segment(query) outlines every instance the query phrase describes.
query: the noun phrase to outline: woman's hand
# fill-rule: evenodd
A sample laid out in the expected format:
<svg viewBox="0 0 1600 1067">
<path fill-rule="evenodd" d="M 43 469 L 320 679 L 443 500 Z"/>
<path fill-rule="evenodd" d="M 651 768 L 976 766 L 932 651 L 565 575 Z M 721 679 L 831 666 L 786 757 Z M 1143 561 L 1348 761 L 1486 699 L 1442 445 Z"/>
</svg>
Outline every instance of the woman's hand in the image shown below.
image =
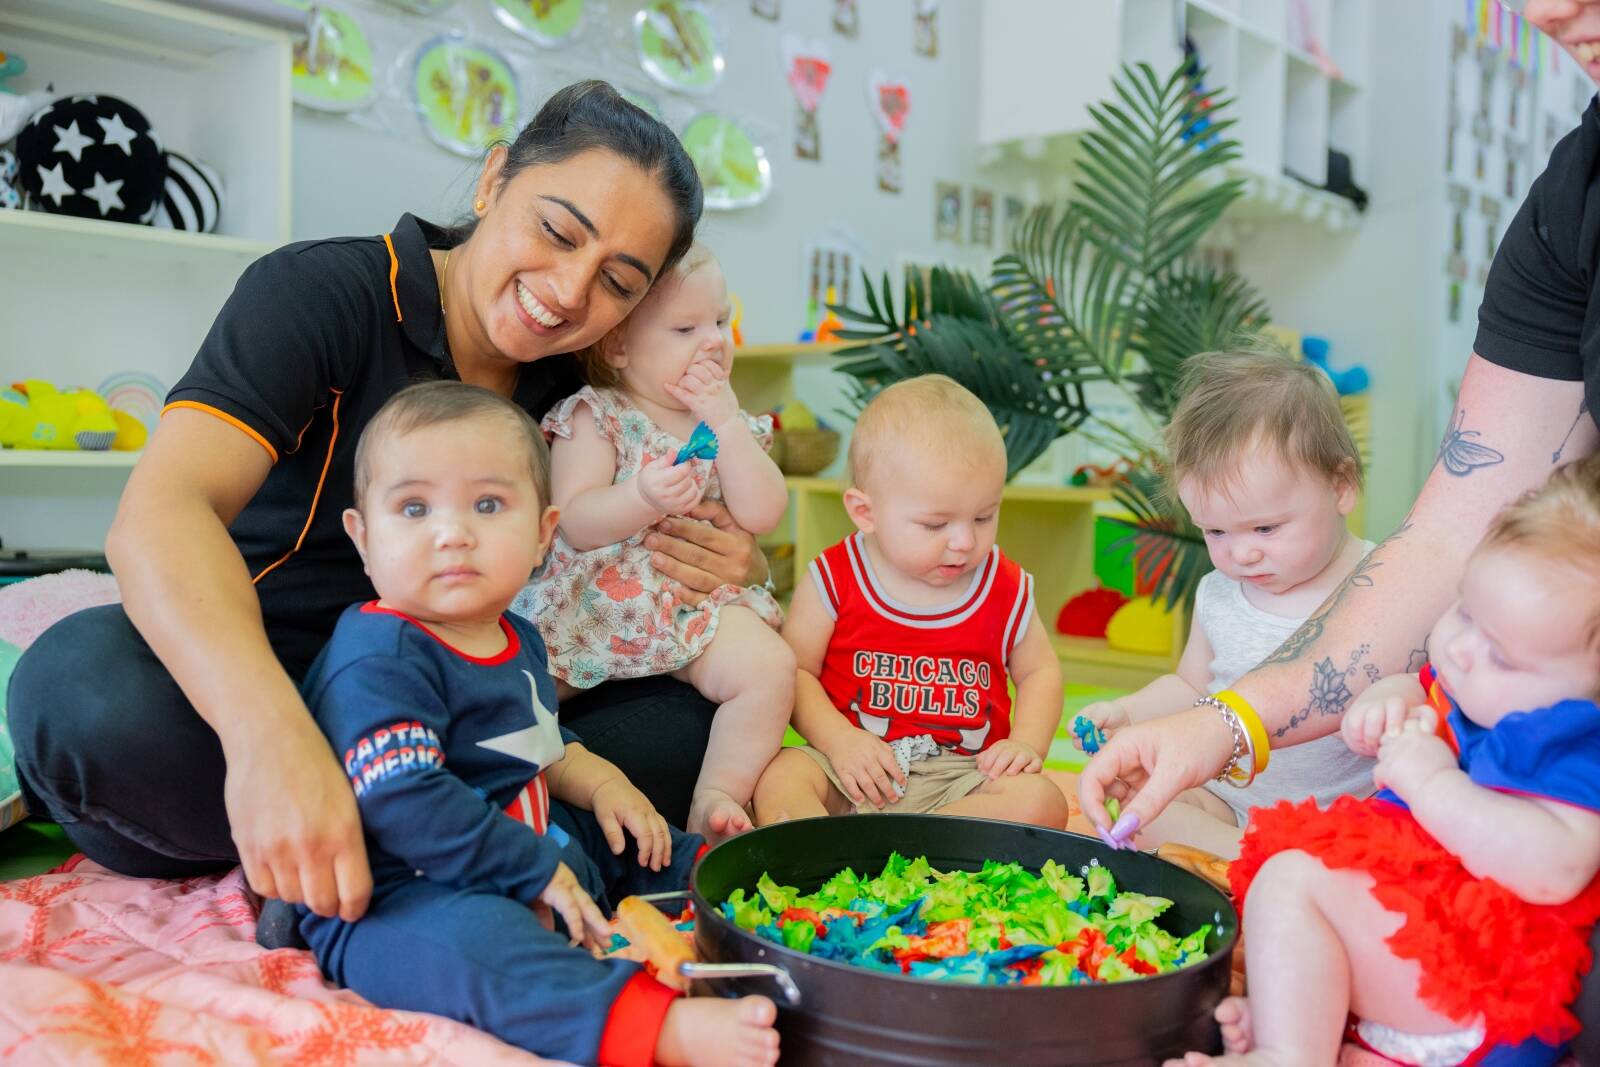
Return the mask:
<svg viewBox="0 0 1600 1067">
<path fill-rule="evenodd" d="M 225 748 L 227 768 L 224 799 L 232 833 L 248 883 L 259 894 L 309 906 L 317 914 L 353 922 L 363 915 L 370 900 L 372 881 L 358 810 L 349 781 L 307 712 L 287 717 L 265 734 L 235 739 L 236 749 Z"/>
<path fill-rule="evenodd" d="M 609 926 L 600 910 L 565 863 L 558 864 L 549 881 L 532 906 L 537 918 L 549 929 L 554 929 L 553 914 L 560 914 L 567 928 L 573 947 L 584 946 L 596 951 L 608 945 L 610 938 Z"/>
<path fill-rule="evenodd" d="M 854 804 L 869 803 L 880 809 L 896 802 L 900 795 L 894 788 L 894 783 L 904 789 L 906 777 L 888 744 L 870 732 L 853 726 L 845 726 L 814 745 L 831 763 L 845 794 Z"/>
<path fill-rule="evenodd" d="M 635 478 L 635 484 L 643 500 L 656 514 L 669 516 L 685 513 L 695 506 L 703 492 L 703 487 L 697 482 L 689 465 L 676 465 L 670 455 L 657 458 L 641 468 Z"/>
<path fill-rule="evenodd" d="M 753 586 L 761 584 L 767 577 L 766 561 L 752 536 L 736 524 L 721 502 L 703 500 L 681 516 L 671 516 L 659 521 L 643 542 L 652 552 L 652 563 L 656 570 L 670 581 L 669 591 L 683 603 L 697 604 L 723 585 Z"/>
<path fill-rule="evenodd" d="M 591 799 L 592 810 L 613 854 L 620 855 L 625 847 L 624 829 L 633 834 L 639 846 L 638 863 L 658 872 L 671 862 L 671 840 L 666 820 L 657 811 L 646 796 L 626 778 L 619 775 L 604 782 L 595 790 Z"/>
<path fill-rule="evenodd" d="M 991 746 L 976 757 L 976 767 L 992 780 L 1005 776 L 1026 773 L 1035 773 L 1042 769 L 1042 758 L 1030 745 L 1014 739 L 1008 738 Z"/>
<path fill-rule="evenodd" d="M 1209 707 L 1199 707 L 1126 727 L 1111 738 L 1081 773 L 1079 791 L 1082 810 L 1094 825 L 1120 840 L 1130 840 L 1139 827 L 1149 825 L 1181 792 L 1214 779 L 1233 753 L 1233 734 L 1219 714 Z M 1113 826 L 1105 805 L 1108 795 L 1121 801 L 1121 814 Z"/>
</svg>

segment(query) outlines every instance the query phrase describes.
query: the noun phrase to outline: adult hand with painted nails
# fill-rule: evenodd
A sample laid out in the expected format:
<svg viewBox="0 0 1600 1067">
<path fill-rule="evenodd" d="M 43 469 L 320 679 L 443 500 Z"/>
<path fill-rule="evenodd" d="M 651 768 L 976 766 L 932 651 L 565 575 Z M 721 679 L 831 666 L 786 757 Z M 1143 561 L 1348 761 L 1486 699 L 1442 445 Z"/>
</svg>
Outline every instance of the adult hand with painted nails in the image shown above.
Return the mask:
<svg viewBox="0 0 1600 1067">
<path fill-rule="evenodd" d="M 1110 844 L 1129 847 L 1140 826 L 1148 826 L 1182 791 L 1210 781 L 1227 762 L 1233 750 L 1233 735 L 1222 718 L 1209 707 L 1193 708 L 1152 721 L 1130 725 L 1114 734 L 1085 768 L 1079 779 L 1079 799 L 1084 814 Z M 1113 819 L 1106 806 L 1110 797 L 1120 802 L 1120 814 Z"/>
</svg>

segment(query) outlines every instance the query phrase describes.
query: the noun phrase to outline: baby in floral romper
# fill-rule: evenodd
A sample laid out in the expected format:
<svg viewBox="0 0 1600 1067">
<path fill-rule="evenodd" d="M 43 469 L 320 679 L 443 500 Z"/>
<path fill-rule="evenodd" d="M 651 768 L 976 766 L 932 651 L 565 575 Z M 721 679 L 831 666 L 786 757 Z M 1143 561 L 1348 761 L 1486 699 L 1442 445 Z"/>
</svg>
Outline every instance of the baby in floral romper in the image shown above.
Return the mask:
<svg viewBox="0 0 1600 1067">
<path fill-rule="evenodd" d="M 619 326 L 583 356 L 589 385 L 548 413 L 543 428 L 552 436 L 553 502 L 561 511 L 559 529 L 544 572 L 517 597 L 512 610 L 537 624 L 548 648 L 550 668 L 564 696 L 608 680 L 671 673 L 719 704 L 686 826 L 714 841 L 750 828 L 747 806 L 759 776 L 780 746 L 793 703 L 795 658 L 778 633 L 782 610 L 767 590 L 726 585 L 697 605 L 673 597 L 643 544 L 645 532 L 664 516 L 684 514 L 703 499 L 721 500 L 739 526 L 758 536 L 776 528 L 788 503 L 783 476 L 765 452 L 771 442 L 771 420 L 742 412 L 727 379 L 733 355 L 729 298 L 722 270 L 710 252 L 697 245 Z M 701 422 L 716 435 L 715 458 L 676 459 Z"/>
</svg>

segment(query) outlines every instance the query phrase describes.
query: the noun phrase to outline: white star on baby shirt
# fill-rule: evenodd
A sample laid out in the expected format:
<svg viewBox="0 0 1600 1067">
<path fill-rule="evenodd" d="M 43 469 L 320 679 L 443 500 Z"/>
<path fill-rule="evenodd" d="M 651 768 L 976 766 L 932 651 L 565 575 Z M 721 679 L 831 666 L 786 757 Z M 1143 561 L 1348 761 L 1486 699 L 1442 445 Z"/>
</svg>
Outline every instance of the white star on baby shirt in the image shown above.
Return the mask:
<svg viewBox="0 0 1600 1067">
<path fill-rule="evenodd" d="M 132 156 L 131 144 L 138 136 L 137 132 L 124 124 L 120 114 L 113 114 L 109 120 L 103 117 L 97 117 L 96 121 L 101 125 L 104 132 L 104 144 L 108 145 L 115 144 L 122 148 L 127 155 Z"/>
<path fill-rule="evenodd" d="M 120 196 L 120 189 L 124 183 L 122 179 L 112 182 L 106 182 L 102 175 L 96 171 L 94 178 L 94 185 L 82 194 L 88 198 L 95 200 L 99 207 L 102 216 L 106 216 L 113 208 L 120 209 L 125 206 Z"/>
<path fill-rule="evenodd" d="M 42 183 L 40 196 L 53 198 L 56 206 L 60 208 L 62 197 L 76 195 L 77 191 L 66 181 L 62 164 L 58 163 L 48 170 L 41 165 L 36 168 Z"/>
<path fill-rule="evenodd" d="M 54 146 L 54 151 L 59 153 L 64 152 L 71 155 L 75 162 L 81 162 L 81 156 L 83 149 L 95 143 L 94 139 L 81 133 L 76 119 L 65 128 L 57 126 L 52 127 L 58 138 Z"/>
<path fill-rule="evenodd" d="M 530 685 L 531 705 L 535 720 L 534 724 L 515 731 L 478 741 L 478 746 L 509 755 L 541 768 L 547 767 L 561 758 L 565 747 L 561 737 L 556 715 L 543 705 L 533 676 L 524 669 Z"/>
</svg>

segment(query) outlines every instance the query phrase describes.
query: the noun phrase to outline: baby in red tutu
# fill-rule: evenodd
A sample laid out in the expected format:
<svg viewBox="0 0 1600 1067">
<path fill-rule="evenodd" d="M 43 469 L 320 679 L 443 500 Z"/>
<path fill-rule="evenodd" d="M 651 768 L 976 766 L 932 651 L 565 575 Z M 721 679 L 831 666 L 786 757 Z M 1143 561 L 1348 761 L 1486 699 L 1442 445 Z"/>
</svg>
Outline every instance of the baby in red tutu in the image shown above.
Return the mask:
<svg viewBox="0 0 1600 1067">
<path fill-rule="evenodd" d="M 1310 801 L 1254 811 L 1230 878 L 1244 914 L 1250 1000 L 1226 1002 L 1218 1011 L 1230 1055 L 1215 1059 L 1191 1052 L 1183 1063 L 1332 1065 L 1348 1038 L 1404 1064 L 1553 1063 L 1579 1026 L 1568 1008 L 1590 963 L 1589 933 L 1600 914 L 1600 595 L 1600 457 L 1558 470 L 1546 485 L 1500 512 L 1466 566 L 1457 603 L 1437 622 L 1426 644 L 1432 661 L 1419 675 L 1392 676 L 1373 685 L 1349 708 L 1341 728 L 1352 750 L 1378 756 L 1373 778 L 1382 790 L 1370 799 L 1340 798 L 1324 811 Z"/>
</svg>

